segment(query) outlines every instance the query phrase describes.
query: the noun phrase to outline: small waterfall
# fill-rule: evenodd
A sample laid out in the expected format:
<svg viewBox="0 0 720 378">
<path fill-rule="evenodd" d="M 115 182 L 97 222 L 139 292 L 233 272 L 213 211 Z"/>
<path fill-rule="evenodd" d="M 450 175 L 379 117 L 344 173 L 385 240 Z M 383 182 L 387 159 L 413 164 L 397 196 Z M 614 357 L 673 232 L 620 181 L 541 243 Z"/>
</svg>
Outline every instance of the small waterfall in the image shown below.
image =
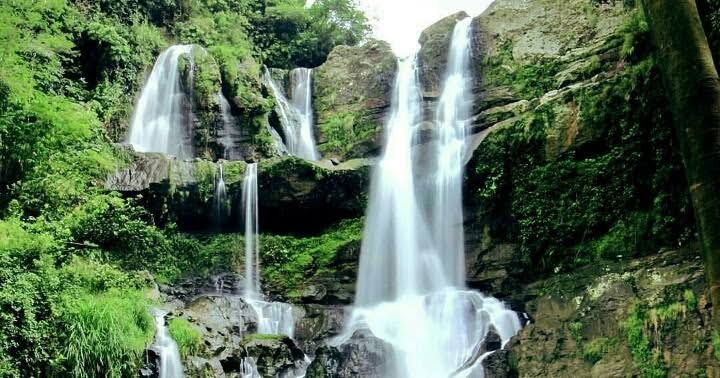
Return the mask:
<svg viewBox="0 0 720 378">
<path fill-rule="evenodd" d="M 155 309 L 154 314 L 156 326 L 156 338 L 154 346 L 158 351 L 160 359 L 159 368 L 159 378 L 184 378 L 184 370 L 181 361 L 179 350 L 177 345 L 170 335 L 165 324 L 165 319 L 166 313 Z"/>
<path fill-rule="evenodd" d="M 191 150 L 187 142 L 189 126 L 192 120 L 188 98 L 182 87 L 181 75 L 178 69 L 179 59 L 183 56 L 190 57 L 193 45 L 175 45 L 164 51 L 158 58 L 138 100 L 131 123 L 128 142 L 133 145 L 136 150 L 143 152 L 156 152 L 174 155 L 183 158 L 191 157 Z"/>
<path fill-rule="evenodd" d="M 258 234 L 259 236 L 258 213 L 257 165 L 257 163 L 252 163 L 247 165 L 242 185 L 243 200 L 242 201 L 245 232 L 245 270 L 244 297 L 248 299 L 256 299 L 261 295 L 260 288 L 260 270 Z"/>
<path fill-rule="evenodd" d="M 262 378 L 258 371 L 255 359 L 252 357 L 246 357 L 241 360 L 240 373 L 239 378 Z"/>
<path fill-rule="evenodd" d="M 245 269 L 244 298 L 246 302 L 252 306 L 258 316 L 258 333 L 263 334 L 285 335 L 290 337 L 294 336 L 295 324 L 291 305 L 285 303 L 264 301 L 260 286 L 260 278 L 258 210 L 257 163 L 248 164 L 243 181 L 243 210 L 245 222 Z"/>
<path fill-rule="evenodd" d="M 381 160 L 375 169 L 370 195 L 359 268 L 356 300 L 348 328 L 334 343 L 343 343 L 358 329 L 365 328 L 392 346 L 392 371 L 386 371 L 386 376 L 399 378 L 432 377 L 484 377 L 482 362 L 491 352 L 484 352 L 483 343 L 490 332 L 495 332 L 500 336 L 503 346 L 522 328 L 518 316 L 497 299 L 464 289 L 464 257 L 462 219 L 462 173 L 464 168 L 465 130 L 470 108 L 469 37 L 470 20 L 458 22 L 453 34 L 444 88 L 437 112 L 437 129 L 429 172 L 414 172 L 416 159 L 413 155 L 413 140 L 421 120 L 421 102 L 415 57 L 399 60 L 390 118 L 386 126 L 385 146 Z M 430 209 L 421 209 L 418 199 L 430 199 Z M 421 185 L 429 179 L 433 185 Z"/>
<path fill-rule="evenodd" d="M 219 164 L 218 173 L 215 185 L 215 191 L 213 201 L 214 218 L 218 225 L 223 225 L 229 216 L 229 206 L 226 185 L 224 179 L 224 168 L 222 164 Z"/>
<path fill-rule="evenodd" d="M 305 68 L 297 68 L 290 71 L 291 91 L 289 100 L 282 88 L 272 77 L 270 72 L 267 68 L 264 75 L 266 83 L 273 93 L 277 103 L 276 110 L 280 118 L 285 139 L 285 143 L 289 154 L 309 160 L 316 160 L 320 158 L 315 145 L 313 126 L 312 91 L 312 70 Z"/>
</svg>

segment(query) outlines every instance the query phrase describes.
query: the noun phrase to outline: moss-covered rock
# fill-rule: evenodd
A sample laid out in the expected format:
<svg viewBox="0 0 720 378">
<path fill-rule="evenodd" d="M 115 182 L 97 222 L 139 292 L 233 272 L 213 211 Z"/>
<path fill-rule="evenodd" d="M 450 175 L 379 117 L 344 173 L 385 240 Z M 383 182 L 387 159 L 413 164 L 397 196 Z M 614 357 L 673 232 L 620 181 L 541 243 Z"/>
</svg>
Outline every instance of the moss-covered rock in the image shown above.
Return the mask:
<svg viewBox="0 0 720 378">
<path fill-rule="evenodd" d="M 509 346 L 515 370 L 521 377 L 608 377 L 631 376 L 653 377 L 716 376 L 719 366 L 713 355 L 711 331 L 703 326 L 709 319 L 709 309 L 698 304 L 706 302 L 702 262 L 694 251 L 670 251 L 624 264 L 606 264 L 589 267 L 534 283 L 523 289 L 523 296 L 532 298 L 525 308 L 534 319 Z"/>
<path fill-rule="evenodd" d="M 178 65 L 182 75 L 183 86 L 191 99 L 194 117 L 193 122 L 193 143 L 195 155 L 207 159 L 216 159 L 218 147 L 215 136 L 222 127 L 222 116 L 220 112 L 220 106 L 217 95 L 221 89 L 221 80 L 219 68 L 216 60 L 203 48 L 199 46 L 194 46 L 190 56 L 182 56 Z"/>
<path fill-rule="evenodd" d="M 381 145 L 384 120 L 390 104 L 397 62 L 388 43 L 372 40 L 361 46 L 340 46 L 335 48 L 325 63 L 314 71 L 314 103 L 318 133 L 318 147 L 322 155 L 329 158 L 344 160 L 377 154 Z"/>
</svg>

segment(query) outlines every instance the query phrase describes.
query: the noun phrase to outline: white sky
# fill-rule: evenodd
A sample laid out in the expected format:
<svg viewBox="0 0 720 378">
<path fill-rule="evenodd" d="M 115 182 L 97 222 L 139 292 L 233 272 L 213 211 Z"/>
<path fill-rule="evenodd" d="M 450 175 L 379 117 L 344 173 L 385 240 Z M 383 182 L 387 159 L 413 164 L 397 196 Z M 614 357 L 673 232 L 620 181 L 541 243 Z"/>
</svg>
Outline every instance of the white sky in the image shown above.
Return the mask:
<svg viewBox="0 0 720 378">
<path fill-rule="evenodd" d="M 398 56 L 406 56 L 414 52 L 417 48 L 417 41 L 422 30 L 443 18 L 458 11 L 463 10 L 472 16 L 480 15 L 494 0 L 357 0 L 360 7 L 366 14 L 373 25 L 375 38 L 387 41 L 392 45 L 393 49 Z M 308 5 L 315 0 L 306 0 Z"/>
</svg>

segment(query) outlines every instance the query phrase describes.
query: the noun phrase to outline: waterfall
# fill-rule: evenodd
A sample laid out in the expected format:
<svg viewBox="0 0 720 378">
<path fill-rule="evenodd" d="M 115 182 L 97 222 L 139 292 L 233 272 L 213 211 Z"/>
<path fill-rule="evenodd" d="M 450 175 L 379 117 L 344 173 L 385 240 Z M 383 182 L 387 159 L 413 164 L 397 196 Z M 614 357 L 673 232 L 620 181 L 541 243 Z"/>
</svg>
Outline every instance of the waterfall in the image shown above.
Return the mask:
<svg viewBox="0 0 720 378">
<path fill-rule="evenodd" d="M 178 69 L 179 61 L 182 56 L 190 57 L 193 45 L 175 45 L 164 51 L 158 58 L 138 100 L 132 119 L 128 141 L 137 151 L 146 152 L 157 152 L 174 155 L 182 158 L 191 157 L 190 147 L 187 142 L 189 125 L 193 119 L 189 109 L 189 100 L 182 87 L 181 76 Z"/>
<path fill-rule="evenodd" d="M 154 313 L 156 328 L 156 338 L 154 346 L 158 351 L 160 359 L 158 370 L 159 370 L 159 378 L 180 378 L 184 377 L 184 370 L 182 365 L 178 347 L 170 335 L 165 324 L 165 317 L 166 313 L 157 309 Z"/>
<path fill-rule="evenodd" d="M 406 296 L 435 290 L 444 286 L 444 282 L 432 282 L 439 276 L 433 272 L 439 262 L 433 252 L 425 249 L 430 245 L 415 194 L 412 148 L 415 127 L 420 123 L 421 97 L 417 73 L 416 57 L 399 60 L 390 119 L 386 125 L 385 148 L 382 158 L 374 172 L 362 246 L 357 287 L 356 306 L 366 306 L 397 299 Z"/>
<path fill-rule="evenodd" d="M 312 91 L 312 70 L 305 68 L 297 68 L 290 71 L 291 91 L 289 100 L 280 86 L 273 78 L 269 70 L 265 70 L 265 82 L 270 88 L 276 100 L 276 110 L 280 118 L 287 149 L 291 155 L 310 160 L 316 160 L 320 158 L 315 145 L 313 126 Z"/>
<path fill-rule="evenodd" d="M 240 371 L 239 378 L 262 378 L 258 371 L 255 359 L 252 357 L 244 357 L 241 361 L 240 367 Z"/>
<path fill-rule="evenodd" d="M 433 196 L 431 218 L 431 229 L 436 249 L 444 254 L 444 267 L 450 284 L 460 288 L 464 285 L 465 273 L 462 192 L 466 138 L 467 130 L 472 109 L 472 77 L 470 63 L 471 18 L 468 17 L 458 22 L 453 32 L 444 86 L 437 109 L 436 126 L 434 191 Z"/>
<path fill-rule="evenodd" d="M 277 302 L 264 302 L 260 287 L 260 278 L 258 208 L 257 163 L 248 164 L 243 181 L 243 211 L 245 223 L 245 269 L 244 298 L 246 302 L 252 306 L 258 316 L 258 333 L 267 334 L 285 335 L 290 337 L 294 336 L 294 319 L 291 305 Z"/>
<path fill-rule="evenodd" d="M 255 299 L 259 297 L 260 293 L 260 273 L 259 250 L 258 236 L 259 232 L 258 219 L 258 200 L 257 177 L 257 163 L 253 163 L 247 165 L 242 184 L 242 192 L 243 198 L 242 202 L 245 231 L 245 268 L 244 297 L 250 299 Z"/>
<path fill-rule="evenodd" d="M 437 111 L 436 138 L 431 153 L 432 168 L 429 172 L 414 172 L 413 144 L 416 130 L 421 122 L 421 102 L 415 57 L 399 60 L 390 118 L 387 123 L 384 152 L 373 176 L 360 261 L 355 305 L 347 330 L 334 341 L 341 344 L 358 329 L 365 328 L 391 345 L 392 368 L 384 376 L 402 378 L 429 377 L 484 377 L 482 361 L 488 355 L 481 346 L 491 330 L 500 336 L 503 347 L 521 328 L 518 316 L 497 299 L 464 289 L 464 257 L 462 219 L 462 181 L 465 134 L 470 104 L 469 44 L 470 20 L 458 23 L 453 33 L 444 88 Z M 418 202 L 429 197 L 431 205 L 429 210 L 422 209 Z M 433 185 L 419 185 L 423 178 Z"/>
<path fill-rule="evenodd" d="M 215 185 L 215 192 L 213 200 L 213 206 L 215 219 L 218 223 L 218 225 L 223 225 L 229 215 L 228 198 L 226 185 L 224 179 L 224 168 L 222 164 L 220 164 L 218 170 L 218 174 Z"/>
</svg>

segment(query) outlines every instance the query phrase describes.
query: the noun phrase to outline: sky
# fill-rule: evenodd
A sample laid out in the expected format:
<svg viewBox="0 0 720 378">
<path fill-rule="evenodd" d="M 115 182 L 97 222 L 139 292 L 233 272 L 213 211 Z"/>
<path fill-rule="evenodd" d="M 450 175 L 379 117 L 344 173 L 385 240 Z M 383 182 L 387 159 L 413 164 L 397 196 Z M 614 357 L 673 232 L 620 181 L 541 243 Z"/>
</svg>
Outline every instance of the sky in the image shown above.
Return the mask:
<svg viewBox="0 0 720 378">
<path fill-rule="evenodd" d="M 389 42 L 398 56 L 407 56 L 416 51 L 418 38 L 424 29 L 446 16 L 461 10 L 465 11 L 472 16 L 478 15 L 488 7 L 493 0 L 356 0 L 360 8 L 366 13 L 372 24 L 374 37 Z M 308 5 L 314 0 L 306 0 Z"/>
</svg>

